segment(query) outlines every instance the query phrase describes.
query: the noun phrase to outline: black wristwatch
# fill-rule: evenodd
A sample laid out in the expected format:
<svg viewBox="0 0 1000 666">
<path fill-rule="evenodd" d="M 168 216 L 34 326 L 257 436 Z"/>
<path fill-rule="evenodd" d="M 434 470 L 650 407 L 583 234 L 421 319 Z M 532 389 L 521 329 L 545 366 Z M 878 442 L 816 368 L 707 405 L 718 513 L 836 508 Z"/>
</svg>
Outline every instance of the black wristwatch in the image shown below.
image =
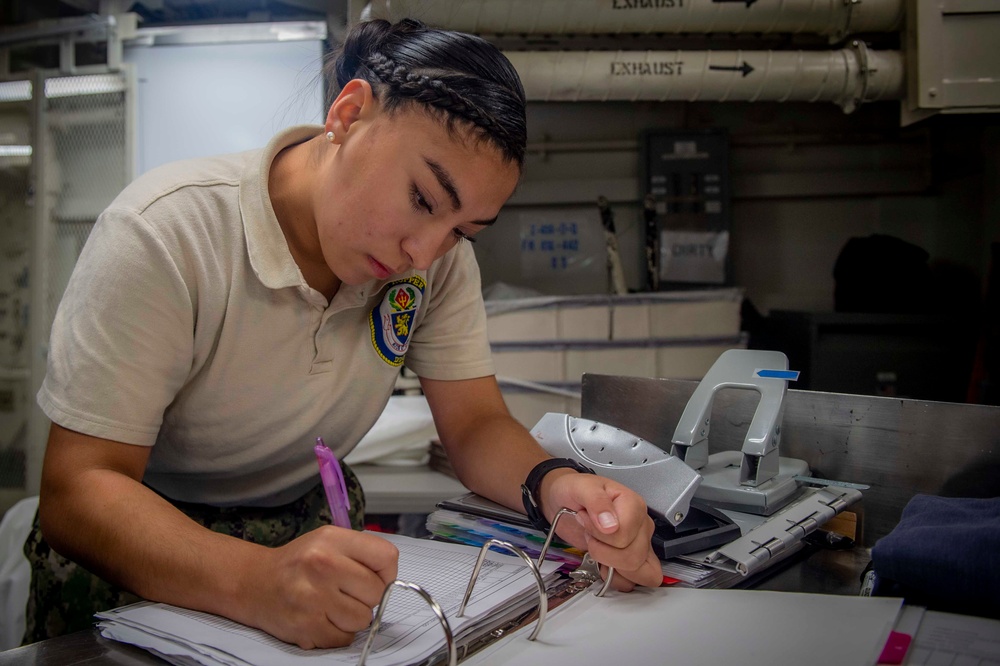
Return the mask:
<svg viewBox="0 0 1000 666">
<path fill-rule="evenodd" d="M 550 471 L 560 468 L 571 468 L 580 473 L 595 474 L 594 470 L 587 467 L 571 459 L 565 458 L 555 458 L 545 460 L 537 464 L 529 473 L 525 481 L 521 486 L 523 506 L 529 520 L 537 530 L 547 533 L 552 525 L 543 515 L 538 497 L 539 486 L 544 476 Z"/>
</svg>

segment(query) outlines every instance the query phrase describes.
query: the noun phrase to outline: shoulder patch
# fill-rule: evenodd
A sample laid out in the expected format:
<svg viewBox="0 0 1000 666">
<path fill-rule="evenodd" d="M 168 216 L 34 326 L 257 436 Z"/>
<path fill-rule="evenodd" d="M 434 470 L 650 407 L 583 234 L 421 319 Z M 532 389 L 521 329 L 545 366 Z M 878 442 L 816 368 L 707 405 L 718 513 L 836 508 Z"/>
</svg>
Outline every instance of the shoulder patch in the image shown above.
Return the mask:
<svg viewBox="0 0 1000 666">
<path fill-rule="evenodd" d="M 389 283 L 384 296 L 376 307 L 371 310 L 369 317 L 372 344 L 375 351 L 383 361 L 394 367 L 402 365 L 409 343 L 414 319 L 421 304 L 426 284 L 423 278 L 417 275 Z"/>
</svg>

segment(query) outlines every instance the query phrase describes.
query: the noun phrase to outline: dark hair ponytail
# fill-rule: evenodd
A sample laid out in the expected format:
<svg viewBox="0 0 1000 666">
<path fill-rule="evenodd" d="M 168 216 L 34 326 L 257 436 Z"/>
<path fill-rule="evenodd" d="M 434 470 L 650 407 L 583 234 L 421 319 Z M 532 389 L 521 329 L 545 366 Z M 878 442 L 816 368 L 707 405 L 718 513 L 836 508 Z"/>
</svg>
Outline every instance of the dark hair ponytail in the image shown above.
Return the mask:
<svg viewBox="0 0 1000 666">
<path fill-rule="evenodd" d="M 383 19 L 359 23 L 349 32 L 341 49 L 326 67 L 331 92 L 328 107 L 345 84 L 355 78 L 369 82 L 383 107 L 390 113 L 406 103 L 420 103 L 445 114 L 448 123 L 459 121 L 474 127 L 480 137 L 495 145 L 507 160 L 523 166 L 526 140 L 525 95 L 519 77 L 510 62 L 497 48 L 479 37 L 463 33 L 430 28 L 415 20 L 405 19 L 393 25 Z"/>
</svg>

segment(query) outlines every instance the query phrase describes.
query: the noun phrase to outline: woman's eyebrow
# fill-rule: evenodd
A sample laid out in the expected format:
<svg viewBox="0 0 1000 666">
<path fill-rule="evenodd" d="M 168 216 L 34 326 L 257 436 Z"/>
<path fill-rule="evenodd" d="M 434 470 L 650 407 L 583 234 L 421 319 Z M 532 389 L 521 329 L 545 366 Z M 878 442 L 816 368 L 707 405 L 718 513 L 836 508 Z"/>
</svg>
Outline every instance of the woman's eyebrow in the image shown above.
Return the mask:
<svg viewBox="0 0 1000 666">
<path fill-rule="evenodd" d="M 462 203 L 456 187 L 453 180 L 447 170 L 437 162 L 424 156 L 423 159 L 451 200 L 452 204 L 452 210 L 456 212 L 460 211 L 462 207 Z M 471 221 L 471 224 L 482 226 L 490 226 L 496 222 L 497 216 L 489 220 L 479 220 Z"/>
<path fill-rule="evenodd" d="M 453 180 L 447 170 L 437 162 L 426 157 L 422 158 L 432 172 L 439 183 L 449 196 L 452 203 L 452 208 L 455 212 L 460 211 L 462 207 L 462 203 L 456 187 Z"/>
</svg>

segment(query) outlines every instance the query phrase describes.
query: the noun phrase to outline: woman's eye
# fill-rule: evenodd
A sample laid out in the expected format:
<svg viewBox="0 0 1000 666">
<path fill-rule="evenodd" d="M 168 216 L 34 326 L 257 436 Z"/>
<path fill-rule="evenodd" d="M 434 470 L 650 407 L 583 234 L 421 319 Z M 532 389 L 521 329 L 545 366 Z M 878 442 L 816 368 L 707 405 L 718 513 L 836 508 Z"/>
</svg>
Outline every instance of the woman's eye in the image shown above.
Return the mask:
<svg viewBox="0 0 1000 666">
<path fill-rule="evenodd" d="M 467 241 L 471 243 L 475 243 L 476 239 L 468 235 L 459 228 L 455 228 L 453 231 L 455 236 L 462 241 Z"/>
<path fill-rule="evenodd" d="M 413 185 L 410 192 L 412 205 L 415 211 L 419 212 L 422 210 L 432 214 L 434 209 L 432 207 L 417 187 Z"/>
</svg>

